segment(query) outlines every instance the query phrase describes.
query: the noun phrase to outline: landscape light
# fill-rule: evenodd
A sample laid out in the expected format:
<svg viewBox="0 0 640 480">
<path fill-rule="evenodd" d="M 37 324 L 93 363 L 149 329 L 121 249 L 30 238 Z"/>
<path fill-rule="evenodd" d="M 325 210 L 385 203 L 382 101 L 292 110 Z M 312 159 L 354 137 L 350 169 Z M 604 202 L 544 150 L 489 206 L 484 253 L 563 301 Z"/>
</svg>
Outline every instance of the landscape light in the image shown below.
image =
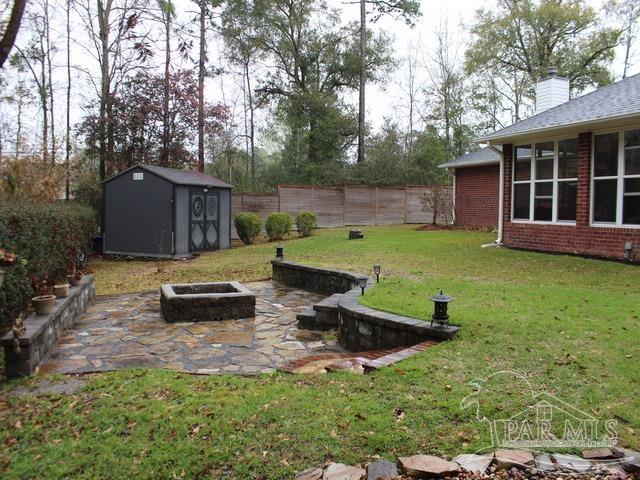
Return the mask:
<svg viewBox="0 0 640 480">
<path fill-rule="evenodd" d="M 453 302 L 454 298 L 444 294 L 441 290 L 440 293 L 433 296 L 428 300 L 434 302 L 434 312 L 431 323 L 435 322 L 440 325 L 444 325 L 449 323 L 448 307 L 448 303 Z"/>
<path fill-rule="evenodd" d="M 376 283 L 379 283 L 379 277 L 381 270 L 381 265 L 378 263 L 377 263 L 373 265 L 373 269 L 376 276 Z"/>
<path fill-rule="evenodd" d="M 284 261 L 284 248 L 282 245 L 278 245 L 276 248 L 276 260 L 282 261 L 283 259 Z"/>
<path fill-rule="evenodd" d="M 360 277 L 358 283 L 359 281 L 359 285 L 362 291 L 362 295 L 364 295 L 365 289 L 367 285 L 368 279 L 368 277 Z"/>
</svg>

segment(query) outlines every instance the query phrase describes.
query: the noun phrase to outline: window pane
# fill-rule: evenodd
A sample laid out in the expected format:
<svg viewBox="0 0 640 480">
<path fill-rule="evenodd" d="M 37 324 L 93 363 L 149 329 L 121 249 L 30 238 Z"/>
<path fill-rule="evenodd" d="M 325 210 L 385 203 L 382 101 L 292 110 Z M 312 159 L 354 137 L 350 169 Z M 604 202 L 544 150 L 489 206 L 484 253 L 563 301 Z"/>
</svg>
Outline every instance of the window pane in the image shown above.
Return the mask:
<svg viewBox="0 0 640 480">
<path fill-rule="evenodd" d="M 625 143 L 625 175 L 633 175 L 640 174 L 640 129 L 627 131 L 626 130 L 624 139 Z"/>
<path fill-rule="evenodd" d="M 514 184 L 514 210 L 513 214 L 514 218 L 519 219 L 530 219 L 530 184 Z"/>
<path fill-rule="evenodd" d="M 578 156 L 578 139 L 567 139 L 565 140 L 560 140 L 558 144 L 558 178 L 577 178 Z"/>
<path fill-rule="evenodd" d="M 640 195 L 634 195 L 632 196 L 624 196 L 623 201 L 623 224 L 640 224 Z"/>
<path fill-rule="evenodd" d="M 617 180 L 613 179 L 611 180 L 596 180 L 594 183 L 594 213 L 593 220 L 597 222 L 616 222 L 617 200 Z"/>
<path fill-rule="evenodd" d="M 640 193 L 640 178 L 633 178 L 631 179 L 625 179 L 625 193 Z"/>
<path fill-rule="evenodd" d="M 552 221 L 552 199 L 542 198 L 542 199 L 536 197 L 534 205 L 534 220 L 541 221 Z"/>
<path fill-rule="evenodd" d="M 554 143 L 555 142 L 546 142 L 544 143 L 540 143 L 535 145 L 536 155 L 536 179 L 540 180 L 553 179 Z"/>
<path fill-rule="evenodd" d="M 515 152 L 515 173 L 514 177 L 516 181 L 523 181 L 530 180 L 531 176 L 531 148 L 528 144 L 527 146 L 520 146 L 516 147 Z"/>
<path fill-rule="evenodd" d="M 618 174 L 618 133 L 612 133 L 610 134 L 596 135 L 594 142 L 594 177 L 607 176 L 614 176 Z"/>
<path fill-rule="evenodd" d="M 558 182 L 557 217 L 558 221 L 576 221 L 577 190 L 577 181 L 565 181 L 563 182 Z"/>
<path fill-rule="evenodd" d="M 537 182 L 535 185 L 535 197 L 552 197 L 553 193 L 553 182 Z"/>
</svg>

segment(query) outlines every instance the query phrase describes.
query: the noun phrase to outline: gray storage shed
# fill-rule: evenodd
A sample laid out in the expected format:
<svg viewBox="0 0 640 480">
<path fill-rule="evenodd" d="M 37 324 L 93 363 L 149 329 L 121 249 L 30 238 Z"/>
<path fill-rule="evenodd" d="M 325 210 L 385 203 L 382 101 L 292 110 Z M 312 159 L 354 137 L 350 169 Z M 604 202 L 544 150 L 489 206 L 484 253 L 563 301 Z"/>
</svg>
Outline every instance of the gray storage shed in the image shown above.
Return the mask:
<svg viewBox="0 0 640 480">
<path fill-rule="evenodd" d="M 175 169 L 139 164 L 111 177 L 104 182 L 104 227 L 103 252 L 107 254 L 180 258 L 188 256 L 192 252 L 198 252 L 225 249 L 230 246 L 231 226 L 231 192 L 232 186 L 214 177 L 195 171 Z"/>
</svg>

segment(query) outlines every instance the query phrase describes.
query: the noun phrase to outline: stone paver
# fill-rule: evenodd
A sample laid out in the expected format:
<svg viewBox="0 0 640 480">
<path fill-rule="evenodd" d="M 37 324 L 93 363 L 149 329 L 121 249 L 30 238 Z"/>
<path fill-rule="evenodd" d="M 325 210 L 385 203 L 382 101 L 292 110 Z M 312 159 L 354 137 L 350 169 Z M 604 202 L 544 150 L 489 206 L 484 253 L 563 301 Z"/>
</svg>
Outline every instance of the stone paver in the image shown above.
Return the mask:
<svg viewBox="0 0 640 480">
<path fill-rule="evenodd" d="M 345 352 L 333 339 L 327 339 L 327 332 L 303 330 L 297 328 L 296 315 L 322 299 L 321 295 L 285 287 L 266 281 L 243 284 L 256 294 L 256 316 L 252 318 L 220 321 L 167 323 L 160 317 L 159 292 L 136 293 L 113 296 L 98 297 L 70 331 L 66 332 L 53 348 L 49 356 L 40 366 L 41 372 L 82 373 L 137 367 L 164 368 L 201 374 L 231 373 L 238 374 L 253 374 L 273 371 L 286 363 L 310 355 Z"/>
</svg>

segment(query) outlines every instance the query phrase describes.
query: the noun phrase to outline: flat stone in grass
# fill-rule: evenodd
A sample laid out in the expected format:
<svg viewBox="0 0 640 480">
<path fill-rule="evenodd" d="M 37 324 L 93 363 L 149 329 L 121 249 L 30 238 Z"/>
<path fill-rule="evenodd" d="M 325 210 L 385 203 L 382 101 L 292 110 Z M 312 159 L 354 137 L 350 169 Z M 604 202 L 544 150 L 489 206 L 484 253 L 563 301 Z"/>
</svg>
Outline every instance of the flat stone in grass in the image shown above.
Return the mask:
<svg viewBox="0 0 640 480">
<path fill-rule="evenodd" d="M 559 468 L 565 471 L 570 472 L 581 474 L 587 473 L 589 471 L 593 468 L 594 464 L 589 460 L 584 459 L 575 455 L 565 454 L 553 454 L 553 457 L 557 464 Z"/>
<path fill-rule="evenodd" d="M 364 477 L 366 473 L 364 469 L 339 463 L 330 463 L 323 472 L 322 480 L 360 480 Z"/>
<path fill-rule="evenodd" d="M 547 473 L 554 472 L 557 470 L 549 454 L 543 453 L 535 456 L 535 465 L 536 469 L 543 473 Z"/>
<path fill-rule="evenodd" d="M 494 452 L 494 455 L 498 468 L 505 469 L 509 469 L 513 467 L 524 467 L 530 465 L 534 462 L 534 458 L 532 452 L 525 450 L 513 450 L 499 449 Z"/>
<path fill-rule="evenodd" d="M 299 473 L 295 476 L 294 480 L 321 480 L 323 475 L 323 469 L 319 467 L 314 468 L 309 468 Z"/>
<path fill-rule="evenodd" d="M 611 459 L 616 457 L 616 455 L 611 449 L 607 448 L 600 448 L 596 449 L 584 450 L 581 452 L 581 456 L 586 459 Z"/>
<path fill-rule="evenodd" d="M 620 460 L 624 470 L 631 473 L 640 472 L 640 453 L 635 451 L 618 447 L 616 451 L 623 456 Z"/>
<path fill-rule="evenodd" d="M 459 464 L 465 471 L 470 472 L 478 472 L 482 474 L 487 470 L 493 459 L 493 456 L 482 455 L 468 454 L 462 454 L 455 457 L 452 461 Z"/>
<path fill-rule="evenodd" d="M 434 477 L 449 476 L 459 472 L 460 468 L 458 464 L 435 456 L 427 455 L 416 455 L 408 457 L 399 457 L 398 464 L 402 472 L 410 476 L 421 478 L 424 477 Z"/>
<path fill-rule="evenodd" d="M 366 480 L 379 480 L 383 478 L 394 478 L 399 475 L 397 467 L 395 464 L 385 460 L 381 460 L 370 463 L 367 467 L 367 473 Z"/>
</svg>

